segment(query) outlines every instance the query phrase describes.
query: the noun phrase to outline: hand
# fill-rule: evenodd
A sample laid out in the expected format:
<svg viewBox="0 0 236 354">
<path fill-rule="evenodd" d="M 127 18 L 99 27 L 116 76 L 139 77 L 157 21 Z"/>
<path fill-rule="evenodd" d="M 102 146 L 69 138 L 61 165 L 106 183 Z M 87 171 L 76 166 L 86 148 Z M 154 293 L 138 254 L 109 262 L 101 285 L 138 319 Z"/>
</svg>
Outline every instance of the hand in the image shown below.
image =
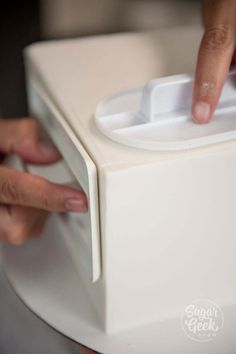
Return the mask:
<svg viewBox="0 0 236 354">
<path fill-rule="evenodd" d="M 218 102 L 224 82 L 228 73 L 231 63 L 235 61 L 236 31 L 236 0 L 205 0 L 203 3 L 203 20 L 205 31 L 201 43 L 198 56 L 195 79 L 195 84 L 193 96 L 192 116 L 195 122 L 200 123 L 206 123 L 210 121 Z"/>
<path fill-rule="evenodd" d="M 2 166 L 0 166 L 0 240 L 16 244 L 21 244 L 27 240 L 36 236 L 41 232 L 47 216 L 48 211 L 64 212 L 68 211 L 87 212 L 86 196 L 80 190 L 55 184 L 47 181 L 45 179 Z M 0 153 L 7 154 L 13 153 L 18 155 L 27 162 L 41 164 L 47 164 L 52 163 L 58 160 L 60 156 L 56 150 L 42 141 L 39 127 L 35 121 L 28 118 L 22 119 L 0 120 Z"/>
</svg>

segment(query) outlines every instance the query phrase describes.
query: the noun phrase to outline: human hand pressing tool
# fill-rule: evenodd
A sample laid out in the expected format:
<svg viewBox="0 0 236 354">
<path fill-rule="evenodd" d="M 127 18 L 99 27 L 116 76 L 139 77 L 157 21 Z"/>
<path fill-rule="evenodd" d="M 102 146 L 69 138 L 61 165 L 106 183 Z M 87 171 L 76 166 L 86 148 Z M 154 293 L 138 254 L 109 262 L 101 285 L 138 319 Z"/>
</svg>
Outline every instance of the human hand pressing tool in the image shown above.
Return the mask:
<svg viewBox="0 0 236 354">
<path fill-rule="evenodd" d="M 0 165 L 0 241 L 7 242 L 14 244 L 20 244 L 39 235 L 42 230 L 46 220 L 48 212 L 52 211 L 57 212 L 66 212 L 70 211 L 79 212 L 87 212 L 87 203 L 85 194 L 81 191 L 73 188 L 52 183 L 40 177 L 36 176 Z M 39 125 L 35 120 L 28 118 L 20 119 L 0 120 L 0 153 L 5 155 L 10 154 L 16 154 L 26 162 L 36 164 L 49 164 L 55 162 L 61 157 L 54 147 L 49 145 L 43 141 Z"/>
<path fill-rule="evenodd" d="M 203 22 L 205 31 L 200 45 L 196 69 L 194 90 L 193 95 L 192 113 L 193 119 L 196 123 L 208 123 L 211 119 L 218 102 L 223 86 L 231 64 L 236 63 L 236 0 L 204 0 L 203 3 L 202 10 Z M 236 96 L 236 89 L 235 91 L 235 98 Z"/>
</svg>

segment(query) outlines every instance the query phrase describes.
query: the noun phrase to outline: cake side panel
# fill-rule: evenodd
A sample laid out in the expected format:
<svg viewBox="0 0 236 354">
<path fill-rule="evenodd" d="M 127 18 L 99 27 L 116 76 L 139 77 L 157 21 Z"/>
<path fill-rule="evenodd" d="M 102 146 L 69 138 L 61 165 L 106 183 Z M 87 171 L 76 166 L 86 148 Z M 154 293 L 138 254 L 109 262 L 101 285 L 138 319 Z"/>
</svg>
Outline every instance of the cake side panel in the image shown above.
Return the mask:
<svg viewBox="0 0 236 354">
<path fill-rule="evenodd" d="M 107 191 L 102 218 L 103 232 L 103 257 L 106 261 L 103 265 L 103 270 L 106 281 L 106 330 L 111 332 L 171 317 L 179 316 L 186 306 L 195 299 L 202 298 L 212 300 L 221 305 L 231 304 L 235 302 L 236 286 L 235 276 L 236 268 L 235 252 L 236 242 L 236 226 L 235 209 L 236 189 L 235 185 L 236 173 L 236 150 L 223 149 L 217 153 L 192 154 L 192 158 L 184 158 L 173 161 L 122 170 L 109 171 L 106 177 Z"/>
</svg>

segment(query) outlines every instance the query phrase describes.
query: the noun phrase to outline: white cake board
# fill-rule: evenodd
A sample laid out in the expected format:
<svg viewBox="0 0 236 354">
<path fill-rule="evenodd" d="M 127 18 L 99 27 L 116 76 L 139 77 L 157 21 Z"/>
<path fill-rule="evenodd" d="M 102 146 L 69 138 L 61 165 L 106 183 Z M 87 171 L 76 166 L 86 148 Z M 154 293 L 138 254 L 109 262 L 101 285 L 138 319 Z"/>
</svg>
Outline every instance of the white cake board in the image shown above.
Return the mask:
<svg viewBox="0 0 236 354">
<path fill-rule="evenodd" d="M 225 322 L 221 333 L 213 340 L 209 342 L 199 343 L 188 338 L 181 327 L 180 316 L 127 331 L 108 335 L 101 330 L 92 308 L 84 291 L 84 287 L 77 271 L 63 243 L 62 230 L 57 230 L 55 226 L 57 222 L 56 216 L 52 215 L 41 239 L 32 241 L 20 247 L 16 246 L 4 245 L 2 251 L 5 271 L 10 282 L 19 296 L 33 312 L 57 330 L 72 339 L 99 352 L 106 354 L 152 354 L 156 353 L 165 354 L 191 353 L 222 354 L 235 354 L 236 344 L 235 330 L 236 324 L 236 307 L 223 308 Z"/>
</svg>

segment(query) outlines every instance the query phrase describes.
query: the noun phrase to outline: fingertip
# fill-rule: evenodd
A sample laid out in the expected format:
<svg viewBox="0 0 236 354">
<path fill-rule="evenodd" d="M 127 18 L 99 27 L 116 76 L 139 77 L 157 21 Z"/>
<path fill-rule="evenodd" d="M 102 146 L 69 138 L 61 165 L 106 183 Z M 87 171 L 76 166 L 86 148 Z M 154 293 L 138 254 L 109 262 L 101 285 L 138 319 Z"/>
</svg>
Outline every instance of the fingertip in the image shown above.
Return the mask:
<svg viewBox="0 0 236 354">
<path fill-rule="evenodd" d="M 65 201 L 64 206 L 67 211 L 77 212 L 86 213 L 88 210 L 87 203 L 85 198 L 70 198 L 66 200 Z"/>
<path fill-rule="evenodd" d="M 41 157 L 45 159 L 45 162 L 47 159 L 50 163 L 51 162 L 58 160 L 60 158 L 60 154 L 59 153 L 54 146 L 45 144 L 46 143 L 39 143 L 37 146 L 37 150 L 41 156 Z"/>
<path fill-rule="evenodd" d="M 198 124 L 204 124 L 209 122 L 211 118 L 211 107 L 209 103 L 204 101 L 197 101 L 193 104 L 192 113 L 192 117 L 194 122 Z"/>
<path fill-rule="evenodd" d="M 43 143 L 39 143 L 39 144 L 32 146 L 23 146 L 16 148 L 16 153 L 25 161 L 30 163 L 41 164 L 48 164 L 53 163 L 59 160 L 60 159 L 60 155 L 58 151 L 52 146 Z"/>
<path fill-rule="evenodd" d="M 86 194 L 82 190 L 72 187 L 64 187 L 64 205 L 65 211 L 70 211 L 86 213 L 88 210 L 88 203 Z"/>
</svg>

